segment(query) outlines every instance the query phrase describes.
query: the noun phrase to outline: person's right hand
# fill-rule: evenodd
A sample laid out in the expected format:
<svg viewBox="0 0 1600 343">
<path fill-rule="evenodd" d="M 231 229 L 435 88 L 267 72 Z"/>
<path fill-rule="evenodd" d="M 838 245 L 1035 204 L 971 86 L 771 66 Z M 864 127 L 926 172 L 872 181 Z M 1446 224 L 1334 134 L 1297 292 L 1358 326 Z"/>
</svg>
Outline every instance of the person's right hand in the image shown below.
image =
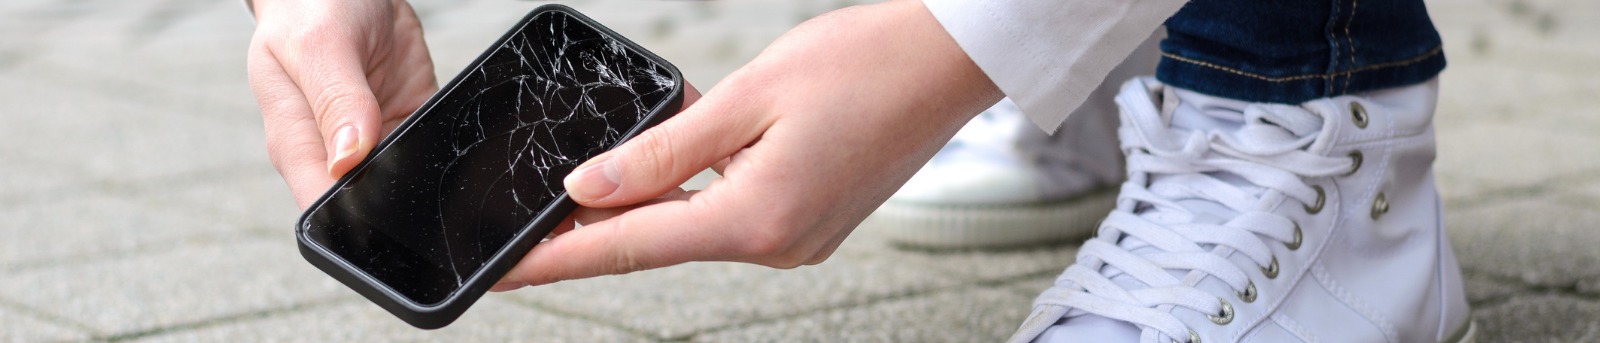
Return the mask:
<svg viewBox="0 0 1600 343">
<path fill-rule="evenodd" d="M 432 62 L 424 42 L 421 24 L 411 6 L 403 0 L 375 1 L 255 0 L 253 4 L 258 23 L 247 56 L 249 80 L 263 114 L 268 154 L 302 210 L 363 159 L 383 137 L 423 103 L 437 88 Z"/>
</svg>

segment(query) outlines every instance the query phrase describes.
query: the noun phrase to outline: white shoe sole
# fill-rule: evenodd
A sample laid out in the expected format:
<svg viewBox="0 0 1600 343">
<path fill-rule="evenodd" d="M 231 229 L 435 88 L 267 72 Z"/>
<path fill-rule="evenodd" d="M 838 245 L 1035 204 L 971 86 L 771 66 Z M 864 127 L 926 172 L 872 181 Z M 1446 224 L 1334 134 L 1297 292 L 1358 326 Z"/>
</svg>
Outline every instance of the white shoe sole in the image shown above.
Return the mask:
<svg viewBox="0 0 1600 343">
<path fill-rule="evenodd" d="M 883 233 L 892 243 L 911 247 L 941 249 L 977 248 L 1000 248 L 1057 242 L 1068 239 L 1085 237 L 1092 233 L 1098 223 L 1114 206 L 1116 188 L 1110 188 L 1072 199 L 1056 202 L 1015 206 L 976 206 L 936 205 L 887 201 L 869 219 L 868 226 Z"/>
</svg>

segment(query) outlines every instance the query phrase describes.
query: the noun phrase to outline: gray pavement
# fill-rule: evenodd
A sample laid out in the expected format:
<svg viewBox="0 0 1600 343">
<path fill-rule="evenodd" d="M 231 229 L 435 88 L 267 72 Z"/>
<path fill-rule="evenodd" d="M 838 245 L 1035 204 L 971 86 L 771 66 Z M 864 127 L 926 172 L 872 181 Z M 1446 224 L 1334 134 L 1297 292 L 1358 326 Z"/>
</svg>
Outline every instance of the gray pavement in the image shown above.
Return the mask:
<svg viewBox="0 0 1600 343">
<path fill-rule="evenodd" d="M 730 263 L 695 263 L 666 269 L 563 283 L 488 296 L 454 325 L 434 332 L 411 329 L 302 261 L 291 235 L 296 209 L 264 153 L 260 118 L 244 76 L 244 51 L 254 25 L 237 1 L 151 0 L 113 2 L 14 0 L 0 3 L 0 341 L 916 341 L 991 341 L 1003 338 L 1021 321 L 1033 296 L 1073 259 L 1073 244 L 1002 251 L 925 252 L 892 248 L 867 225 L 825 264 L 785 270 Z M 1437 173 L 1447 207 L 1447 224 L 1467 275 L 1468 294 L 1486 341 L 1600 341 L 1600 173 L 1600 12 L 1600 2 L 1581 0 L 1435 0 L 1428 3 L 1444 35 L 1451 66 L 1442 78 Z M 571 4 L 674 62 L 703 89 L 744 62 L 792 24 L 850 1 L 644 2 L 639 1 L 579 1 Z M 503 0 L 453 1 L 417 1 L 441 79 L 447 80 L 535 3 Z"/>
</svg>

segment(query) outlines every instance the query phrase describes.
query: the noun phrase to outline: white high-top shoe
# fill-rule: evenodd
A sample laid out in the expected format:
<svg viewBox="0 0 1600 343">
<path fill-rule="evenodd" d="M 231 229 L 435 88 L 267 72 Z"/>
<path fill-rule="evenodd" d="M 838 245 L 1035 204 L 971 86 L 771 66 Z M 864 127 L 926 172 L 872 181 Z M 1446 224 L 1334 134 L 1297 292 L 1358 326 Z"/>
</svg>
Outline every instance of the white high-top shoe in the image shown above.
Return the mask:
<svg viewBox="0 0 1600 343">
<path fill-rule="evenodd" d="M 1088 236 L 1101 217 L 1113 207 L 1115 187 L 1123 178 L 1122 153 L 1116 143 L 1117 107 L 1113 99 L 1120 88 L 1119 81 L 1154 72 L 1159 55 L 1159 41 L 1165 36 L 1158 31 L 1108 74 L 1107 78 L 1066 121 L 1055 135 L 1047 134 L 1028 121 L 1014 103 L 1005 99 L 966 124 L 952 140 L 870 218 L 872 226 L 900 245 L 935 248 L 991 248 L 1046 243 Z"/>
<path fill-rule="evenodd" d="M 1458 266 L 1441 223 L 1441 210 L 1431 169 L 1435 151 L 1432 117 L 1437 97 L 1437 81 L 1420 85 L 1310 101 L 1297 106 L 1240 102 L 1172 88 L 1147 77 L 1126 82 L 1117 100 L 1122 109 L 1119 137 L 1128 156 L 1129 179 L 1122 187 L 1117 206 L 1052 287 L 1037 298 L 1032 312 L 1011 341 L 1017 342 L 1471 342 L 1474 335 Z"/>
<path fill-rule="evenodd" d="M 938 248 L 998 247 L 1044 243 L 1087 236 L 1101 217 L 1114 206 L 1115 186 L 1122 179 L 1121 154 L 1115 144 L 1114 108 L 1109 94 L 1102 97 L 1101 106 L 1085 106 L 1069 117 L 1065 132 L 1052 136 L 1035 127 L 1009 99 L 1003 100 L 964 126 L 947 145 L 873 214 L 873 225 L 881 230 L 889 240 L 902 245 Z"/>
</svg>

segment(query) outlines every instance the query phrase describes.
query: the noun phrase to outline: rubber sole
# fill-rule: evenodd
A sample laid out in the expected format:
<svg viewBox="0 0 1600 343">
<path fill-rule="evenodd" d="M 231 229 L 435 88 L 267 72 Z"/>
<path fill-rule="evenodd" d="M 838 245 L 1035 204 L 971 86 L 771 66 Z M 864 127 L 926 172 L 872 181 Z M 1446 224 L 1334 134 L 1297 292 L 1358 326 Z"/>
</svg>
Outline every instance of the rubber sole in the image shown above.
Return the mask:
<svg viewBox="0 0 1600 343">
<path fill-rule="evenodd" d="M 1088 236 L 1114 206 L 1116 189 L 1108 189 L 1068 200 L 1022 206 L 969 206 L 935 205 L 889 201 L 883 205 L 869 218 L 868 226 L 880 231 L 892 243 L 908 247 L 939 249 L 998 248 L 1043 244 Z"/>
</svg>

